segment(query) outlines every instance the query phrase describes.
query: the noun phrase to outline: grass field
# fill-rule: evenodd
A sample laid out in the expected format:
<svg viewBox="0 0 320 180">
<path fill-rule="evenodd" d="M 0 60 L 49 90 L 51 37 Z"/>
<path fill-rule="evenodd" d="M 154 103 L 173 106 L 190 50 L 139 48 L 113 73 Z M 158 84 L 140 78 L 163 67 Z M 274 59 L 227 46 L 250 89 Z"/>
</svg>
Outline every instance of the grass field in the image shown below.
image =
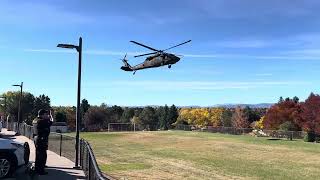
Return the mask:
<svg viewBox="0 0 320 180">
<path fill-rule="evenodd" d="M 102 171 L 116 178 L 123 179 L 282 179 L 310 179 L 314 180 L 320 178 L 320 144 L 310 143 L 306 143 L 300 140 L 293 141 L 281 140 L 269 140 L 266 138 L 258 138 L 245 135 L 240 136 L 198 132 L 174 131 L 161 132 L 112 133 L 82 133 L 82 137 L 88 140 L 93 147 L 97 160 Z"/>
</svg>

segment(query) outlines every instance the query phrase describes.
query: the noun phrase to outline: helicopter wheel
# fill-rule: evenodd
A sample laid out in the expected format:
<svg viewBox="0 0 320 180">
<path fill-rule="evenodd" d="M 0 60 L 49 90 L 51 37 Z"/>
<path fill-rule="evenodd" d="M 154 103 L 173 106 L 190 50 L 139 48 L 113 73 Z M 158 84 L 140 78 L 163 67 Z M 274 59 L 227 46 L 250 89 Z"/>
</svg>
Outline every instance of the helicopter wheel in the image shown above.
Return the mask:
<svg viewBox="0 0 320 180">
<path fill-rule="evenodd" d="M 171 66 L 171 65 L 169 65 L 168 67 L 170 70 Z"/>
</svg>

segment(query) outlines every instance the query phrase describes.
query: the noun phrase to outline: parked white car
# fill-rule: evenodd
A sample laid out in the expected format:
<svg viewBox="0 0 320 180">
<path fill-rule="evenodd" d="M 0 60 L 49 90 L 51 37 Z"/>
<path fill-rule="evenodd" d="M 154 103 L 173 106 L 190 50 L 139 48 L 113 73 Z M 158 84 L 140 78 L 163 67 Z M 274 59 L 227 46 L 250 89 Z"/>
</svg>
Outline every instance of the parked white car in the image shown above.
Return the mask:
<svg viewBox="0 0 320 180">
<path fill-rule="evenodd" d="M 9 177 L 20 167 L 29 163 L 30 150 L 29 145 L 27 142 L 23 143 L 20 143 L 16 141 L 14 141 L 10 139 L 6 139 L 0 138 L 0 178 Z"/>
</svg>

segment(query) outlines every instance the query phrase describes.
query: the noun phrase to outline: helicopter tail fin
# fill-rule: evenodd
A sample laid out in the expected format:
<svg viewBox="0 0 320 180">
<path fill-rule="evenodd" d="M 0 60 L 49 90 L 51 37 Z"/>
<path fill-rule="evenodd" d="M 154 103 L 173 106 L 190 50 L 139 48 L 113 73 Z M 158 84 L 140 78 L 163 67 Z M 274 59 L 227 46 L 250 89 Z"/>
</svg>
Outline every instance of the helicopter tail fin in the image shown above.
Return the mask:
<svg viewBox="0 0 320 180">
<path fill-rule="evenodd" d="M 123 59 L 121 59 L 124 64 L 125 65 L 121 67 L 122 70 L 127 71 L 133 71 L 133 70 L 130 64 L 129 64 L 127 59 L 126 58 L 127 54 L 126 54 Z"/>
</svg>

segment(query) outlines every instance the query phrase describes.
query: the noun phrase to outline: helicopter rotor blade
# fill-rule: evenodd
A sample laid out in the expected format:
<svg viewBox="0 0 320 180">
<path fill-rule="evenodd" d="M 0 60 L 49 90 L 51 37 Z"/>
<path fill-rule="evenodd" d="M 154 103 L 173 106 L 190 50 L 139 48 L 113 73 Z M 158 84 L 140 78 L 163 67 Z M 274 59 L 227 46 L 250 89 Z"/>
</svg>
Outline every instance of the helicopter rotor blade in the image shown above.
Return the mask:
<svg viewBox="0 0 320 180">
<path fill-rule="evenodd" d="M 135 58 L 138 57 L 149 55 L 155 54 L 159 52 L 151 52 L 153 53 L 148 53 L 134 56 Z"/>
<path fill-rule="evenodd" d="M 153 48 L 145 45 L 137 42 L 135 41 L 129 41 L 131 42 L 141 46 L 149 49 L 155 51 L 159 52 L 159 50 Z"/>
<path fill-rule="evenodd" d="M 187 43 L 191 42 L 191 40 L 187 40 L 189 41 L 186 41 L 177 45 L 171 47 L 164 50 L 161 51 L 166 51 L 173 48 L 180 46 Z"/>
</svg>

